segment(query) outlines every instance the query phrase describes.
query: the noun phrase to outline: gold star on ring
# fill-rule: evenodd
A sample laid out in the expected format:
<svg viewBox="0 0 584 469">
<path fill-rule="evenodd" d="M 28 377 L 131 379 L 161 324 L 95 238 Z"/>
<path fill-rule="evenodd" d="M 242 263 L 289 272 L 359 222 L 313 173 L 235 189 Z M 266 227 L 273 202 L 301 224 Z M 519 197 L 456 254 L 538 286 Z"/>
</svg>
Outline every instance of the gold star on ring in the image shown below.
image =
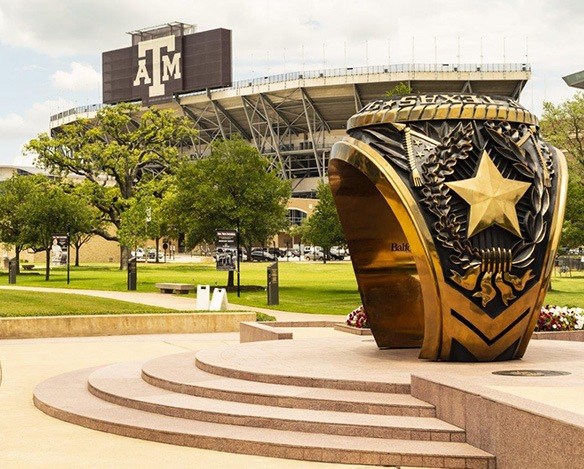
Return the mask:
<svg viewBox="0 0 584 469">
<path fill-rule="evenodd" d="M 475 177 L 464 180 L 445 183 L 471 206 L 468 227 L 468 234 L 469 238 L 493 225 L 497 225 L 520 237 L 521 237 L 519 223 L 515 206 L 529 188 L 530 183 L 504 178 L 486 151 L 484 151 Z"/>
</svg>

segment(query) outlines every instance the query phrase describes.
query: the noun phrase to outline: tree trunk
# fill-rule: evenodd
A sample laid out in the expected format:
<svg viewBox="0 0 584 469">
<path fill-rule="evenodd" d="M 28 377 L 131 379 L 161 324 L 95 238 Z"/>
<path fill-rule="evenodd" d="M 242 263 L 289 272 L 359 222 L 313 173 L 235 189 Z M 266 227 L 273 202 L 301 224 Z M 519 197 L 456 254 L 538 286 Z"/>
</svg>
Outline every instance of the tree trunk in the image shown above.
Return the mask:
<svg viewBox="0 0 584 469">
<path fill-rule="evenodd" d="M 155 262 L 158 263 L 159 263 L 159 243 L 160 239 L 158 236 L 155 240 L 156 250 L 155 256 L 156 256 Z"/>
<path fill-rule="evenodd" d="M 128 246 L 124 246 L 120 245 L 120 270 L 126 270 L 127 268 L 127 263 L 130 257 L 130 250 Z"/>
<path fill-rule="evenodd" d="M 22 250 L 21 246 L 15 245 L 15 256 L 17 267 L 17 274 L 20 274 L 20 254 Z"/>
<path fill-rule="evenodd" d="M 75 267 L 79 267 L 80 262 L 79 261 L 79 255 L 80 245 L 75 244 Z"/>
</svg>

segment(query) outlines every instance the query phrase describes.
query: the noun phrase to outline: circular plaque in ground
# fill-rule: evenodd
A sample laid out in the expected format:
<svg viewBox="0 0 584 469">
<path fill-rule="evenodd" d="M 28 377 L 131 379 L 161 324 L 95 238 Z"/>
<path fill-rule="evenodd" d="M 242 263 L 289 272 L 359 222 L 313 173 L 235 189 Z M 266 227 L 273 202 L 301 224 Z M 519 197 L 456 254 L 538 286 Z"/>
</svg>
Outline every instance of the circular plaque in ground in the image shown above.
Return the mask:
<svg viewBox="0 0 584 469">
<path fill-rule="evenodd" d="M 562 371 L 548 370 L 505 370 L 503 371 L 498 371 L 491 373 L 497 375 L 512 376 L 531 377 L 556 376 L 568 375 L 572 373 Z"/>
</svg>

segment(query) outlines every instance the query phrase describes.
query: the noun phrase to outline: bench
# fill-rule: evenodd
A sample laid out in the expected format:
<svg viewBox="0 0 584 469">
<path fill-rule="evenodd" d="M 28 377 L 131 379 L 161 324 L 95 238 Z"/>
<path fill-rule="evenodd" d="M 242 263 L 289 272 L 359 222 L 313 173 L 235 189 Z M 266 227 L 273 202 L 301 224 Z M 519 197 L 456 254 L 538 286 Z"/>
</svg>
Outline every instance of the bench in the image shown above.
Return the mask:
<svg viewBox="0 0 584 469">
<path fill-rule="evenodd" d="M 195 286 L 192 284 L 167 283 L 155 283 L 155 287 L 159 289 L 161 293 L 168 293 L 187 294 L 194 290 Z"/>
<path fill-rule="evenodd" d="M 21 264 L 21 267 L 25 270 L 33 270 L 35 266 L 36 265 L 29 264 Z"/>
</svg>

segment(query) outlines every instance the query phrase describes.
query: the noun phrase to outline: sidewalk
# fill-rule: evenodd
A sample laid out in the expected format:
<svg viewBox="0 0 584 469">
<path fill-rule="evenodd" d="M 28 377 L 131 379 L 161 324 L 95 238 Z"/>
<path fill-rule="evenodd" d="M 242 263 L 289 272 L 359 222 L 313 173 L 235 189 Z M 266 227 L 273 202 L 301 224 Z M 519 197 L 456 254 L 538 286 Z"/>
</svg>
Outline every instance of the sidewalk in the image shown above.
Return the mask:
<svg viewBox="0 0 584 469">
<path fill-rule="evenodd" d="M 214 333 L 210 334 L 178 334 L 7 340 L 0 340 L 0 452 L 0 467 L 5 468 L 135 468 L 191 467 L 232 469 L 239 468 L 258 469 L 277 465 L 281 469 L 299 469 L 339 468 L 338 464 L 319 463 L 241 455 L 176 446 L 112 435 L 69 424 L 47 416 L 33 406 L 32 395 L 34 388 L 43 381 L 59 374 L 83 368 L 134 360 L 239 343 L 239 333 Z M 505 368 L 511 369 L 527 367 L 569 371 L 570 375 L 557 381 L 550 379 L 548 384 L 528 384 L 533 378 L 517 378 L 512 386 L 490 385 L 491 389 L 549 406 L 584 416 L 584 373 L 581 343 L 564 343 L 562 353 L 553 349 L 553 344 L 542 344 L 537 341 L 529 346 L 524 360 L 500 363 Z M 153 293 L 49 289 L 32 287 L 0 286 L 0 289 L 15 289 L 84 294 L 166 307 L 179 310 L 193 310 L 195 305 L 194 297 Z M 344 320 L 344 316 L 318 315 L 281 312 L 264 308 L 254 308 L 232 305 L 232 309 L 261 311 L 276 316 L 280 321 L 301 320 Z M 308 328 L 293 331 L 295 340 L 309 340 L 315 337 L 336 337 L 345 333 L 328 328 Z M 549 348 L 545 363 L 533 362 L 531 358 L 542 347 Z M 452 367 L 460 368 L 462 364 L 453 364 Z"/>
<path fill-rule="evenodd" d="M 32 400 L 33 390 L 38 384 L 51 377 L 69 371 L 112 363 L 198 350 L 223 345 L 239 343 L 239 333 L 210 333 L 206 334 L 182 334 L 7 340 L 0 340 L 0 432 L 0 465 L 3 469 L 38 468 L 136 468 L 195 467 L 215 469 L 264 468 L 277 464 L 280 469 L 332 469 L 340 466 L 332 464 L 277 459 L 212 451 L 139 440 L 91 430 L 49 417 L 34 407 Z M 32 287 L 0 286 L 0 289 L 12 289 L 55 292 L 96 296 L 182 310 L 195 310 L 195 297 L 153 293 L 53 289 Z M 333 316 L 296 313 L 283 313 L 271 310 L 230 305 L 233 310 L 259 310 L 275 316 L 280 320 L 332 320 Z M 326 335 L 337 333 L 330 329 L 311 328 L 310 334 Z M 302 337 L 302 331 L 295 331 L 295 337 Z"/>
</svg>

